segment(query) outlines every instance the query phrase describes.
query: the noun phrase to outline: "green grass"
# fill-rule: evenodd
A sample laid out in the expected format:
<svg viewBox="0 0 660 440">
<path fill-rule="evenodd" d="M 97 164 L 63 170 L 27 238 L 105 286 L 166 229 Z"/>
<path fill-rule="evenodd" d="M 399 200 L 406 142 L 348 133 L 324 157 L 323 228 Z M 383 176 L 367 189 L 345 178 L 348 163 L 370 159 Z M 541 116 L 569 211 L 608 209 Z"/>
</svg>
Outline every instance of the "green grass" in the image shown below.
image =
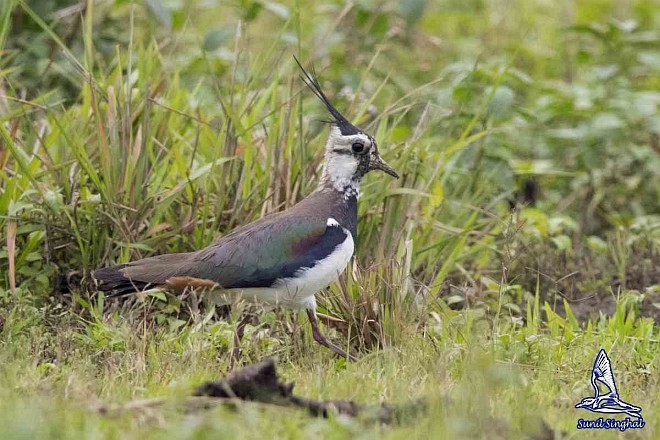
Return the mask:
<svg viewBox="0 0 660 440">
<path fill-rule="evenodd" d="M 642 406 L 647 428 L 627 435 L 655 438 L 659 430 L 660 211 L 659 14 L 652 1 L 589 0 L 580 2 L 470 1 L 296 2 L 90 2 L 84 10 L 66 9 L 70 1 L 11 1 L 0 6 L 0 438 L 286 437 L 379 437 L 518 438 L 553 431 L 557 437 L 599 436 L 574 429 L 578 417 L 589 417 L 572 407 L 590 392 L 589 378 L 594 356 L 602 346 L 609 352 L 623 400 Z M 296 382 L 296 392 L 305 397 L 395 403 L 424 396 L 430 402 L 429 413 L 390 427 L 339 418 L 317 420 L 292 410 L 251 405 L 186 414 L 175 404 L 204 380 L 220 379 L 227 373 L 234 324 L 215 319 L 202 302 L 157 293 L 119 303 L 87 292 L 91 269 L 159 253 L 200 249 L 236 226 L 290 206 L 312 191 L 319 177 L 326 129 L 323 108 L 301 82 L 292 55 L 317 66 L 323 86 L 341 111 L 377 138 L 382 156 L 403 176 L 395 182 L 377 175 L 367 175 L 362 189 L 357 256 L 344 277 L 319 297 L 323 312 L 339 319 L 327 331 L 335 341 L 359 354 L 359 362 L 347 364 L 313 342 L 305 319 L 284 311 L 267 312 L 247 333 L 244 358 L 247 363 L 275 354 L 283 378 Z M 107 417 L 94 408 L 157 396 L 171 397 L 172 405 Z"/>
<path fill-rule="evenodd" d="M 5 328 L 0 389 L 3 438 L 31 437 L 100 437 L 135 438 L 171 436 L 190 438 L 207 435 L 234 437 L 307 437 L 314 434 L 335 437 L 384 435 L 391 438 L 433 436 L 511 438 L 543 432 L 543 421 L 556 433 L 576 437 L 575 422 L 580 415 L 572 406 L 591 391 L 589 378 L 596 347 L 608 347 L 623 397 L 643 407 L 647 425 L 642 434 L 651 439 L 657 431 L 658 379 L 653 373 L 657 359 L 657 330 L 650 319 L 640 319 L 621 305 L 613 317 L 601 319 L 583 329 L 575 322 L 550 314 L 547 325 L 538 321 L 533 312 L 527 325 L 502 324 L 494 330 L 479 312 L 440 311 L 425 327 L 424 337 L 410 337 L 395 346 L 371 352 L 355 364 L 343 365 L 308 339 L 291 340 L 282 329 L 269 335 L 256 331 L 248 332 L 249 357 L 265 352 L 278 354 L 280 373 L 288 380 L 295 381 L 298 394 L 311 397 L 352 399 L 365 404 L 383 401 L 398 403 L 421 397 L 429 399 L 429 413 L 395 427 L 379 427 L 339 418 L 318 422 L 297 411 L 248 405 L 235 411 L 220 408 L 186 415 L 175 404 L 203 381 L 220 377 L 227 367 L 227 355 L 222 348 L 231 336 L 229 325 L 223 322 L 187 326 L 183 331 L 147 328 L 115 314 L 81 327 L 80 321 L 71 317 L 50 318 L 52 328 L 38 322 L 44 319 L 42 312 L 17 307 Z M 157 409 L 130 411 L 111 417 L 99 415 L 93 409 L 102 404 L 121 404 L 130 400 L 160 396 L 170 397 L 173 404 Z"/>
</svg>

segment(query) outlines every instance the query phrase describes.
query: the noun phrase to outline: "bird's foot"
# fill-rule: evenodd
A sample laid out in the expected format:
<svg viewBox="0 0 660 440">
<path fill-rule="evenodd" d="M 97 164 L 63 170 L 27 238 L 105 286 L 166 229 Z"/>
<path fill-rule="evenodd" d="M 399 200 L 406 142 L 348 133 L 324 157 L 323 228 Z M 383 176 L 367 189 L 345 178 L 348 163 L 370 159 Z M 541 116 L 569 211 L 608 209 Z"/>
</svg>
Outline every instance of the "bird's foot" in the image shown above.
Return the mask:
<svg viewBox="0 0 660 440">
<path fill-rule="evenodd" d="M 307 313 L 310 323 L 312 327 L 313 335 L 314 340 L 318 343 L 330 349 L 334 352 L 340 356 L 344 357 L 348 361 L 353 362 L 357 361 L 357 358 L 334 344 L 328 340 L 326 336 L 321 332 L 319 327 L 315 312 L 308 308 Z"/>
<path fill-rule="evenodd" d="M 252 321 L 253 317 L 251 313 L 247 313 L 241 320 L 237 325 L 234 334 L 234 345 L 230 357 L 229 370 L 233 370 L 235 366 L 238 362 L 242 354 L 241 341 L 244 335 L 245 328 L 248 323 Z"/>
</svg>

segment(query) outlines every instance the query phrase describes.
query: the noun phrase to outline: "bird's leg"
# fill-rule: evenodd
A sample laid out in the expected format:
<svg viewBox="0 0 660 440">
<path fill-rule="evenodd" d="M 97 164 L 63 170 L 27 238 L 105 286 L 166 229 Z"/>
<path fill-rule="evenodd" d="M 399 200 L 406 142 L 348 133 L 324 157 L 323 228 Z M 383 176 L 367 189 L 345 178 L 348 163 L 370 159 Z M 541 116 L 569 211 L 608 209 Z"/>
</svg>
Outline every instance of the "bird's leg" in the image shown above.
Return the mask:
<svg viewBox="0 0 660 440">
<path fill-rule="evenodd" d="M 248 312 L 243 317 L 239 322 L 236 327 L 234 334 L 234 346 L 232 350 L 230 361 L 230 369 L 232 369 L 240 357 L 242 352 L 241 347 L 241 341 L 244 335 L 244 331 L 247 324 L 251 321 L 253 317 L 252 313 Z"/>
<path fill-rule="evenodd" d="M 339 355 L 350 361 L 355 361 L 358 359 L 356 357 L 348 353 L 339 347 L 330 342 L 324 334 L 320 331 L 318 322 L 315 311 L 311 309 L 306 310 L 312 329 L 313 333 L 313 337 L 316 342 L 330 349 Z"/>
</svg>

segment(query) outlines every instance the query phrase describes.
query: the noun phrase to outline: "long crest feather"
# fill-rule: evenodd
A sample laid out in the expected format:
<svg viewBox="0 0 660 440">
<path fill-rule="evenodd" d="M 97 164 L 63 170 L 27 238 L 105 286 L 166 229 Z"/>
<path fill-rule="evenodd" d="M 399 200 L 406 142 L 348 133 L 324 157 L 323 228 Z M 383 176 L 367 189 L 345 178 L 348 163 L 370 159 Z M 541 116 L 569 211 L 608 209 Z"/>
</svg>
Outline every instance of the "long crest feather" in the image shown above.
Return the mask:
<svg viewBox="0 0 660 440">
<path fill-rule="evenodd" d="M 350 135 L 359 133 L 361 131 L 351 123 L 332 105 L 322 89 L 315 70 L 312 65 L 309 72 L 305 69 L 294 54 L 294 59 L 302 72 L 301 77 L 303 81 L 323 103 L 334 119 L 333 123 L 337 125 L 343 135 Z"/>
</svg>

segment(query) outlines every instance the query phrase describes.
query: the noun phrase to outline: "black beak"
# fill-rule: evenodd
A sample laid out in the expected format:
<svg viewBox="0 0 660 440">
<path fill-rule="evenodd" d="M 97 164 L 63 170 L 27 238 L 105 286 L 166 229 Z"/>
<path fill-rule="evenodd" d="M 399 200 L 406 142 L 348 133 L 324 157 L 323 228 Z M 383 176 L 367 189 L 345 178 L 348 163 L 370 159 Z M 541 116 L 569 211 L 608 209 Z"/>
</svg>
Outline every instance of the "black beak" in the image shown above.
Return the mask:
<svg viewBox="0 0 660 440">
<path fill-rule="evenodd" d="M 399 174 L 388 164 L 378 155 L 375 155 L 372 159 L 369 164 L 369 170 L 380 170 L 390 175 L 395 178 L 399 179 Z"/>
</svg>

